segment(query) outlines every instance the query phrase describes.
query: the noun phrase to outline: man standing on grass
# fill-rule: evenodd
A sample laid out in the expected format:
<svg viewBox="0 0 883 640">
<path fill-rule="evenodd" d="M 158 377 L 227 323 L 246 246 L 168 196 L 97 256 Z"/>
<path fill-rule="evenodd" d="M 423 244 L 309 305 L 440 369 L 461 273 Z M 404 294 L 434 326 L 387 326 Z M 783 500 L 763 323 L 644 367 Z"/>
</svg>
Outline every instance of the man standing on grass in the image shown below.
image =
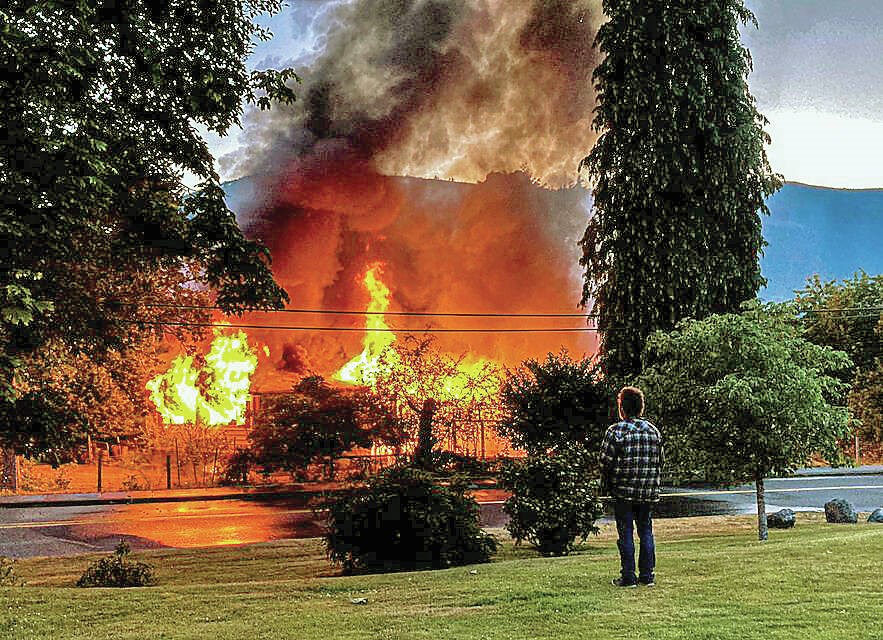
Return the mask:
<svg viewBox="0 0 883 640">
<path fill-rule="evenodd" d="M 663 460 L 663 450 L 660 433 L 654 425 L 640 417 L 644 410 L 644 395 L 637 387 L 624 387 L 619 393 L 617 401 L 621 420 L 607 429 L 602 443 L 600 459 L 601 464 L 602 490 L 613 498 L 621 565 L 621 576 L 613 580 L 614 585 L 620 587 L 635 587 L 639 583 L 649 586 L 655 585 L 655 547 L 652 528 L 652 504 L 658 502 Z M 635 571 L 633 522 L 636 526 L 640 542 L 638 576 Z"/>
</svg>

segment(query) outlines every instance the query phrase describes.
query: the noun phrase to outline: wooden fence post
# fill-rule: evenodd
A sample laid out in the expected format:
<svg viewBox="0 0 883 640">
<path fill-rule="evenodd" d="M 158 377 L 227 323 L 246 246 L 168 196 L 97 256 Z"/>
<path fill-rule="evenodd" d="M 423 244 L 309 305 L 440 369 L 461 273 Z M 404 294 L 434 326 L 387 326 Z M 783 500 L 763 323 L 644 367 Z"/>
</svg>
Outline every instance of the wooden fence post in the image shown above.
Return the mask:
<svg viewBox="0 0 883 640">
<path fill-rule="evenodd" d="M 102 492 L 102 474 L 103 468 L 104 450 L 100 448 L 98 452 L 97 469 L 97 492 L 100 493 Z"/>
</svg>

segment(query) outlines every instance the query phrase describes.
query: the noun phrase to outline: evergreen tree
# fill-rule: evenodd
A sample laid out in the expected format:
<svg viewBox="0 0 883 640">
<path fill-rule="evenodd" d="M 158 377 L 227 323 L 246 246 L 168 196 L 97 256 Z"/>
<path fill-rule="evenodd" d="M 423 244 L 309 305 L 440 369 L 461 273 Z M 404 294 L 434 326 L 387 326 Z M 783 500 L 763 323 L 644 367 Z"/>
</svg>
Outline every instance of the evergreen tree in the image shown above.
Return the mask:
<svg viewBox="0 0 883 640">
<path fill-rule="evenodd" d="M 756 109 L 746 83 L 752 59 L 739 40 L 739 25 L 757 22 L 740 0 L 604 0 L 603 7 L 609 19 L 600 29 L 595 43 L 606 56 L 593 75 L 599 99 L 594 125 L 600 136 L 590 154 L 581 163 L 593 185 L 594 214 L 581 241 L 585 271 L 582 305 L 592 299 L 602 337 L 602 364 L 609 377 L 619 379 L 639 373 L 642 344 L 654 329 L 671 329 L 680 319 L 738 310 L 740 302 L 753 298 L 763 283 L 758 260 L 763 244 L 760 213 L 768 213 L 764 200 L 781 186 L 781 177 L 772 173 L 763 146 L 770 141 L 762 127 L 768 122 Z"/>
</svg>

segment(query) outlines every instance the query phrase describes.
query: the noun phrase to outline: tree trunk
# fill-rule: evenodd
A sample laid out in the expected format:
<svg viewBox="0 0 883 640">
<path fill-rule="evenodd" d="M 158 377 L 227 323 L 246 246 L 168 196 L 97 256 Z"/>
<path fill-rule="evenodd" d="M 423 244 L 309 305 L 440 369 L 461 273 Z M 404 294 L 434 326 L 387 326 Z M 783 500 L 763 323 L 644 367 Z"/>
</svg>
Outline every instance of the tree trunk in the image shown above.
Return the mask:
<svg viewBox="0 0 883 640">
<path fill-rule="evenodd" d="M 419 414 L 419 420 L 417 444 L 414 457 L 415 463 L 418 467 L 429 470 L 433 467 L 432 454 L 433 449 L 436 442 L 432 433 L 432 429 L 434 417 L 437 407 L 437 403 L 432 399 L 428 399 L 424 402 Z"/>
<path fill-rule="evenodd" d="M 762 542 L 768 540 L 768 531 L 765 507 L 764 480 L 762 475 L 758 473 L 755 478 L 756 486 L 757 505 L 758 517 L 758 539 Z"/>
<path fill-rule="evenodd" d="M 16 494 L 18 490 L 18 460 L 14 449 L 9 448 L 7 449 L 0 449 L 0 489 L 6 489 Z"/>
</svg>

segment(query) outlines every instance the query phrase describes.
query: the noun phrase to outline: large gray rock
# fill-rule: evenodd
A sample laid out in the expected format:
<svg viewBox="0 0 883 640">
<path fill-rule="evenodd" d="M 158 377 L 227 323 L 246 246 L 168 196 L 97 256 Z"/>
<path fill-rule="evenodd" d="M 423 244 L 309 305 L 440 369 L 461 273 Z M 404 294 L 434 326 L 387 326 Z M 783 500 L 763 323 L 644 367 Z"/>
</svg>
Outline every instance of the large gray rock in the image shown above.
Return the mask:
<svg viewBox="0 0 883 640">
<path fill-rule="evenodd" d="M 843 499 L 834 499 L 824 504 L 825 513 L 827 522 L 832 523 L 857 523 L 858 518 L 857 513 L 851 504 L 847 501 Z"/>
<path fill-rule="evenodd" d="M 869 515 L 868 522 L 871 523 L 883 523 L 883 508 L 878 508 Z"/>
<path fill-rule="evenodd" d="M 793 528 L 796 522 L 795 511 L 785 508 L 773 513 L 767 515 L 767 526 L 770 528 L 777 528 L 782 529 Z"/>
</svg>

